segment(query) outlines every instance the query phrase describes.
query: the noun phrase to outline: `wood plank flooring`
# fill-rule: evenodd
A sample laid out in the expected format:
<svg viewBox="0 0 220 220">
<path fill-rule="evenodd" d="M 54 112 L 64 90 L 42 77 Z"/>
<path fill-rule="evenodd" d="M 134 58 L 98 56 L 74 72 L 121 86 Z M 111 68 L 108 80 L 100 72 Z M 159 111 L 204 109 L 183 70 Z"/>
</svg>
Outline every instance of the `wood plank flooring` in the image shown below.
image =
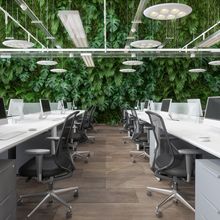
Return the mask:
<svg viewBox="0 0 220 220">
<path fill-rule="evenodd" d="M 71 193 L 62 195 L 73 207 L 73 214 L 72 219 L 77 220 L 154 220 L 158 219 L 154 213 L 156 205 L 165 197 L 159 194 L 154 194 L 150 197 L 146 196 L 146 187 L 149 186 L 164 188 L 169 188 L 169 182 L 165 181 L 158 182 L 149 168 L 148 161 L 139 158 L 135 164 L 131 163 L 129 155 L 129 150 L 135 150 L 135 145 L 132 143 L 123 144 L 122 137 L 127 134 L 121 134 L 118 127 L 113 127 L 100 125 L 95 127 L 98 133 L 95 133 L 96 139 L 94 144 L 89 143 L 80 145 L 79 150 L 91 150 L 91 156 L 88 165 L 81 161 L 76 161 L 77 170 L 74 173 L 73 177 L 65 180 L 60 181 L 55 183 L 55 187 L 58 188 L 73 186 L 79 186 L 79 197 L 74 199 Z M 60 220 L 65 219 L 65 215 L 66 211 L 64 207 L 54 202 L 52 205 L 46 204 L 41 207 L 32 217 L 33 220 Z M 163 210 L 163 215 L 162 219 L 166 220 L 170 219 L 187 220 L 193 220 L 195 215 L 181 204 L 177 205 L 171 202 Z M 46 190 L 46 185 L 37 183 L 33 180 L 27 183 L 24 178 L 17 178 L 17 194 L 31 193 Z M 26 214 L 34 208 L 41 199 L 38 198 L 24 200 L 24 205 L 17 207 L 17 219 L 21 220 L 25 219 Z M 193 184 L 184 184 L 179 187 L 186 198 L 193 203 L 194 197 L 194 189 Z"/>
</svg>

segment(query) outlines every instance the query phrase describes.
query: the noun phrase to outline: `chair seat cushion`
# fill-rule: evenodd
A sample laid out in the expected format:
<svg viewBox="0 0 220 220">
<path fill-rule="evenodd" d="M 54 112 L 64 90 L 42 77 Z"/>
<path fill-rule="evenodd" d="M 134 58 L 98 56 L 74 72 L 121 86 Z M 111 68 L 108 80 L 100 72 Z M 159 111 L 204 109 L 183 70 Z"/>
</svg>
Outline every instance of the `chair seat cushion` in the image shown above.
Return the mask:
<svg viewBox="0 0 220 220">
<path fill-rule="evenodd" d="M 57 166 L 57 165 L 55 162 L 55 156 L 51 156 L 49 157 L 44 157 L 43 160 L 43 164 L 42 175 L 43 179 L 46 178 L 58 176 L 66 173 L 67 172 L 63 169 Z M 19 174 L 20 176 L 29 177 L 37 177 L 37 175 L 35 157 L 31 158 L 33 159 L 28 160 L 25 164 L 21 166 L 19 170 Z"/>
</svg>

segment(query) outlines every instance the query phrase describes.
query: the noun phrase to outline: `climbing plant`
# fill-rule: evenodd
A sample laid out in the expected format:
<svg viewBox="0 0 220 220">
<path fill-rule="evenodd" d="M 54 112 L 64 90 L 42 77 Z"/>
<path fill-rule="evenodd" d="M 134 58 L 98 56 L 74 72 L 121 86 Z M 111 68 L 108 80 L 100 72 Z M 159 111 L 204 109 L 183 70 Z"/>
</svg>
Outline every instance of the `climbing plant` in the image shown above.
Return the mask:
<svg viewBox="0 0 220 220">
<path fill-rule="evenodd" d="M 94 58 L 95 68 L 87 68 L 80 58 L 56 58 L 60 67 L 64 67 L 69 71 L 64 74 L 52 74 L 47 67 L 37 66 L 37 58 L 22 58 L 0 59 L 0 96 L 4 98 L 6 102 L 11 98 L 22 98 L 27 102 L 35 102 L 44 97 L 54 101 L 64 98 L 70 101 L 74 100 L 81 109 L 96 104 L 98 112 L 97 118 L 98 122 L 118 123 L 120 119 L 120 110 L 135 105 L 136 100 L 152 99 L 159 102 L 163 97 L 169 97 L 182 102 L 189 98 L 200 98 L 204 105 L 208 96 L 219 95 L 220 83 L 219 68 L 208 66 L 210 58 L 199 55 L 194 58 L 187 58 L 177 57 L 163 58 L 151 57 L 147 58 L 137 57 L 144 61 L 144 65 L 136 67 L 136 73 L 120 73 L 119 69 L 125 59 L 112 57 L 102 58 Z M 193 7 L 192 15 L 173 22 L 167 22 L 153 21 L 143 17 L 143 23 L 139 25 L 136 35 L 137 39 L 155 39 L 166 43 L 164 47 L 181 47 L 219 20 L 220 1 L 216 0 L 203 1 L 195 0 L 182 0 L 180 1 Z M 27 2 L 56 38 L 58 44 L 65 48 L 70 48 L 74 47 L 57 15 L 58 10 L 71 9 L 80 11 L 90 47 L 97 48 L 104 48 L 103 17 L 103 0 L 72 1 L 66 0 L 25 0 Z M 107 2 L 107 47 L 112 48 L 123 48 L 139 1 L 135 0 L 113 0 Z M 44 34 L 37 29 L 12 0 L 0 0 L 0 5 L 16 17 L 41 41 L 49 47 L 53 47 L 50 41 L 46 40 Z M 2 42 L 6 36 L 13 36 L 19 40 L 27 37 L 17 26 L 10 22 L 5 27 L 4 14 L 0 14 L 0 38 Z M 190 74 L 188 70 L 195 67 L 203 67 L 207 69 L 207 73 L 199 74 Z M 149 5 L 169 1 L 150 0 Z"/>
</svg>

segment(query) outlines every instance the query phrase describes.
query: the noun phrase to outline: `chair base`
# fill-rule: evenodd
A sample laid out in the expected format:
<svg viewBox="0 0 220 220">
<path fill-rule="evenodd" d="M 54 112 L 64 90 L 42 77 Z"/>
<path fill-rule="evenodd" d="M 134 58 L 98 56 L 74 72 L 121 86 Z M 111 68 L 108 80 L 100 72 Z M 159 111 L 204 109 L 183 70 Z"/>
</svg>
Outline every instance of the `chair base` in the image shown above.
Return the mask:
<svg viewBox="0 0 220 220">
<path fill-rule="evenodd" d="M 90 151 L 74 151 L 72 154 L 72 156 L 73 160 L 77 158 L 77 159 L 81 159 L 84 160 L 85 163 L 88 163 L 88 159 L 90 156 Z"/>
<path fill-rule="evenodd" d="M 59 198 L 58 194 L 67 192 L 72 191 L 73 191 L 73 195 L 74 197 L 78 197 L 78 187 L 68 187 L 70 188 L 60 189 L 55 189 L 57 190 L 52 189 L 45 192 L 34 193 L 32 194 L 20 195 L 18 200 L 17 203 L 18 205 L 23 203 L 23 199 L 33 197 L 43 196 L 43 198 L 33 210 L 28 214 L 26 218 L 30 218 L 40 207 L 41 205 L 47 201 L 50 203 L 52 203 L 54 199 L 55 200 L 67 208 L 66 217 L 66 218 L 70 218 L 72 215 L 72 206 L 70 205 L 66 202 L 60 197 Z"/>
<path fill-rule="evenodd" d="M 159 204 L 156 207 L 155 213 L 157 217 L 162 217 L 162 215 L 161 208 L 167 203 L 172 200 L 176 203 L 180 202 L 181 203 L 188 208 L 194 212 L 195 212 L 195 208 L 192 207 L 189 202 L 188 202 L 178 193 L 177 189 L 174 189 L 170 190 L 157 188 L 151 187 L 147 187 L 147 195 L 150 196 L 152 195 L 152 192 L 160 193 L 168 196 Z"/>
<path fill-rule="evenodd" d="M 130 155 L 132 158 L 132 162 L 135 163 L 136 162 L 136 158 L 140 158 L 149 159 L 149 154 L 147 152 L 143 151 L 130 151 Z"/>
</svg>

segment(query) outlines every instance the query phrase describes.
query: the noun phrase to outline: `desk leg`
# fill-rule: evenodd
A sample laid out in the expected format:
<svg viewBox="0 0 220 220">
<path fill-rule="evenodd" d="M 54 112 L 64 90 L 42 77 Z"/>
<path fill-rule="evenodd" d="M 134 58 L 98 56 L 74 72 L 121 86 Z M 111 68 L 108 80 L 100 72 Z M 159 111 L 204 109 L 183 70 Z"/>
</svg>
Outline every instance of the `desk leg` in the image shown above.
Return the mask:
<svg viewBox="0 0 220 220">
<path fill-rule="evenodd" d="M 16 159 L 16 146 L 14 147 L 9 149 L 8 152 L 8 159 Z"/>
<path fill-rule="evenodd" d="M 54 155 L 55 155 L 56 151 L 56 142 L 55 141 L 51 141 L 51 154 Z M 53 137 L 57 137 L 57 127 L 56 126 L 52 128 L 51 131 L 51 136 Z"/>
</svg>

